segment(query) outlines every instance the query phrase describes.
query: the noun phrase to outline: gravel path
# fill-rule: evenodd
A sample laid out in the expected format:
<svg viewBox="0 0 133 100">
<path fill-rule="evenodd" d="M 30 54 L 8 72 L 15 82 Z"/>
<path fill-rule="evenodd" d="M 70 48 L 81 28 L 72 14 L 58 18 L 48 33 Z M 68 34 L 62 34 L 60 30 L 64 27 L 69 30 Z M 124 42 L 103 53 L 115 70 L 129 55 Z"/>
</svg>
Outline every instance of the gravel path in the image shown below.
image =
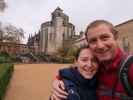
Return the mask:
<svg viewBox="0 0 133 100">
<path fill-rule="evenodd" d="M 6 92 L 5 100 L 48 100 L 48 98 L 50 94 L 51 88 L 51 83 L 53 78 L 54 80 L 55 74 L 56 74 L 58 69 L 65 66 L 69 66 L 68 65 L 60 64 L 24 64 L 22 65 L 15 65 L 15 70 L 13 74 L 13 76 L 8 87 L 7 94 Z"/>
</svg>

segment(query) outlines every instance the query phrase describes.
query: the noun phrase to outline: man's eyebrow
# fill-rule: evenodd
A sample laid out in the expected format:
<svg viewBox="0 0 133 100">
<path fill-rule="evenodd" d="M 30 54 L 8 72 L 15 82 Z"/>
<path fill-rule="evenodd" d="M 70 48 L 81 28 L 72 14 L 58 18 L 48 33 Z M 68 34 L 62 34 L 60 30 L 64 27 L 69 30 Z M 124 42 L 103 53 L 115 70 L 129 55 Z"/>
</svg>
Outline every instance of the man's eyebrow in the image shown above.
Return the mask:
<svg viewBox="0 0 133 100">
<path fill-rule="evenodd" d="M 82 58 L 88 58 L 88 56 L 84 57 L 79 57 Z"/>
</svg>

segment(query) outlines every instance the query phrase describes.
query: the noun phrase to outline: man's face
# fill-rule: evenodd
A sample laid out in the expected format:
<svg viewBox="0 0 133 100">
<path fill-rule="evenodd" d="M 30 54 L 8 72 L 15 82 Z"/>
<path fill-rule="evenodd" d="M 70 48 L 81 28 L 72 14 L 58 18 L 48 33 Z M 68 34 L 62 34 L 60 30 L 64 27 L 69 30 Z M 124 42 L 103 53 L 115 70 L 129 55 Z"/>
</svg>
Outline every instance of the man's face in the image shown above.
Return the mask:
<svg viewBox="0 0 133 100">
<path fill-rule="evenodd" d="M 93 28 L 89 29 L 87 33 L 87 37 L 89 46 L 93 53 L 99 60 L 100 62 L 103 61 L 108 61 L 112 59 L 113 59 L 113 58 L 115 55 L 117 46 L 117 42 L 113 34 L 110 30 L 108 26 L 104 24 L 102 24 L 98 26 Z"/>
</svg>

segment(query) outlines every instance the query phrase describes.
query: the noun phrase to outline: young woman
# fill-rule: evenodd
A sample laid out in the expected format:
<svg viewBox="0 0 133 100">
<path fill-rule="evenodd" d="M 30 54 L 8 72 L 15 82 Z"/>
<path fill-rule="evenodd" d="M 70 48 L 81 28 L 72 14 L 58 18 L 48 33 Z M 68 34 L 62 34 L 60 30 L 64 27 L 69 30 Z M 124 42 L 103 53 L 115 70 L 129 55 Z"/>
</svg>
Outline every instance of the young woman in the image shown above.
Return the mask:
<svg viewBox="0 0 133 100">
<path fill-rule="evenodd" d="M 63 81 L 65 86 L 65 88 L 68 93 L 67 100 L 97 100 L 96 95 L 96 87 L 97 83 L 95 74 L 96 74 L 98 66 L 97 63 L 97 61 L 93 56 L 88 47 L 83 47 L 79 49 L 76 55 L 75 59 L 75 63 L 73 65 L 68 68 L 60 69 L 59 71 L 59 75 Z M 51 100 L 55 100 L 57 99 L 52 99 L 52 95 L 51 97 Z"/>
</svg>

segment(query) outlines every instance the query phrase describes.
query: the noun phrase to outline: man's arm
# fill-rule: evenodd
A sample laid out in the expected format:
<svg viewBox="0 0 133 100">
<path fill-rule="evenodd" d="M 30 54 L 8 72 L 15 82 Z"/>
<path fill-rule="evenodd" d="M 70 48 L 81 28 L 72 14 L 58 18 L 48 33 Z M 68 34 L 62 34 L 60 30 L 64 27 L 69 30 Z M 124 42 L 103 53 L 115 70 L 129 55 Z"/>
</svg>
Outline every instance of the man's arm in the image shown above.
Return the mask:
<svg viewBox="0 0 133 100">
<path fill-rule="evenodd" d="M 65 90 L 65 88 L 64 84 L 62 80 L 55 79 L 53 82 L 52 89 L 52 91 L 51 100 L 58 100 L 67 99 L 68 94 Z"/>
</svg>

